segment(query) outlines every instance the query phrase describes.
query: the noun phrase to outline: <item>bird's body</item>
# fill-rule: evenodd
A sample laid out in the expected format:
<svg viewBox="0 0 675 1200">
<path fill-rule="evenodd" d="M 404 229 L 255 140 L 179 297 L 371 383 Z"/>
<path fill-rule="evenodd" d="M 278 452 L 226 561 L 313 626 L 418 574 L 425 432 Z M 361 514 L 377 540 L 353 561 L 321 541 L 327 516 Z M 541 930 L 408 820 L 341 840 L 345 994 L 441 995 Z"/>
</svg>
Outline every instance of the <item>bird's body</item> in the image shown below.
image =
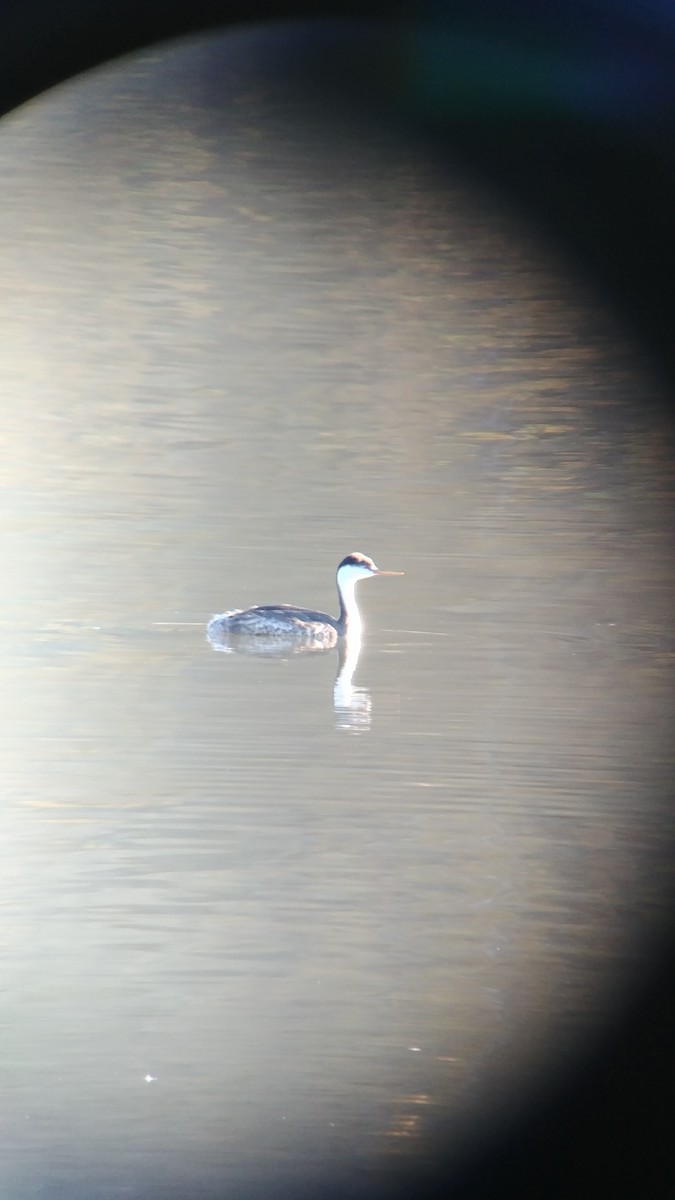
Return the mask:
<svg viewBox="0 0 675 1200">
<path fill-rule="evenodd" d="M 221 627 L 232 633 L 244 633 L 248 635 L 270 636 L 279 635 L 286 636 L 294 634 L 302 637 L 315 638 L 324 632 L 334 634 L 335 638 L 339 637 L 336 618 L 322 612 L 303 609 L 292 605 L 275 605 L 257 606 L 247 610 L 234 610 L 213 618 L 209 625 L 209 629 L 216 623 Z"/>
<path fill-rule="evenodd" d="M 243 610 L 233 610 L 213 617 L 207 628 L 207 634 L 210 638 L 241 634 L 248 636 L 295 638 L 329 646 L 334 645 L 341 637 L 361 635 L 361 620 L 354 593 L 355 586 L 359 580 L 377 575 L 399 575 L 403 572 L 382 571 L 365 555 L 355 552 L 343 558 L 337 569 L 336 583 L 340 605 L 338 617 L 326 613 L 285 604 L 258 606 Z"/>
</svg>

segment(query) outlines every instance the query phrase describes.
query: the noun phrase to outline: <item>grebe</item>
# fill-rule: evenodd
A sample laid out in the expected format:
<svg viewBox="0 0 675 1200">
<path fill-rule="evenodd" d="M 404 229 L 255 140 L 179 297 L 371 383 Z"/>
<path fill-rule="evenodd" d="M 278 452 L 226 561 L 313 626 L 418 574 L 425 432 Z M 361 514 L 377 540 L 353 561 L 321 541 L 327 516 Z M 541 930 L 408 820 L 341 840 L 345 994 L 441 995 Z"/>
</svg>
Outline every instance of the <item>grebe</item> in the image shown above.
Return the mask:
<svg viewBox="0 0 675 1200">
<path fill-rule="evenodd" d="M 346 556 L 337 567 L 336 582 L 340 605 L 339 616 L 335 618 L 326 613 L 288 605 L 257 606 L 244 610 L 233 610 L 213 617 L 207 627 L 207 637 L 220 638 L 228 634 L 256 635 L 271 638 L 275 637 L 309 639 L 327 646 L 335 644 L 343 636 L 360 637 L 361 621 L 355 597 L 355 586 L 360 580 L 377 575 L 400 576 L 404 572 L 380 570 L 371 559 L 361 553 L 355 552 Z"/>
</svg>

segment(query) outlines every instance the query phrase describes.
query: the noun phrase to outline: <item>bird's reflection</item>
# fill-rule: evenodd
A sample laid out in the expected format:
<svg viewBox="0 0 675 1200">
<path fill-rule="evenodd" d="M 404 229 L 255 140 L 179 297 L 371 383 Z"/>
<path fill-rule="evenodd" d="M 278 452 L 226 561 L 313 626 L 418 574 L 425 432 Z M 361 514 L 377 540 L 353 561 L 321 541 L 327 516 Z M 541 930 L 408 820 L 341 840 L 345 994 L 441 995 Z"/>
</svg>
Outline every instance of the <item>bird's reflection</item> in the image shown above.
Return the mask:
<svg viewBox="0 0 675 1200">
<path fill-rule="evenodd" d="M 336 720 L 336 728 L 353 732 L 365 731 L 371 727 L 371 696 L 368 689 L 354 686 L 352 681 L 361 651 L 361 637 L 343 639 L 338 647 L 338 669 L 333 690 L 333 704 Z"/>
<path fill-rule="evenodd" d="M 349 732 L 362 732 L 370 728 L 371 720 L 371 696 L 368 689 L 355 686 L 352 681 L 359 659 L 362 643 L 359 635 L 340 639 L 336 647 L 327 647 L 323 641 L 279 636 L 269 637 L 241 634 L 232 634 L 210 626 L 207 633 L 207 639 L 214 650 L 224 653 L 246 655 L 258 658 L 274 658 L 284 660 L 310 654 L 333 654 L 337 648 L 338 667 L 333 689 L 333 702 L 336 729 Z"/>
</svg>

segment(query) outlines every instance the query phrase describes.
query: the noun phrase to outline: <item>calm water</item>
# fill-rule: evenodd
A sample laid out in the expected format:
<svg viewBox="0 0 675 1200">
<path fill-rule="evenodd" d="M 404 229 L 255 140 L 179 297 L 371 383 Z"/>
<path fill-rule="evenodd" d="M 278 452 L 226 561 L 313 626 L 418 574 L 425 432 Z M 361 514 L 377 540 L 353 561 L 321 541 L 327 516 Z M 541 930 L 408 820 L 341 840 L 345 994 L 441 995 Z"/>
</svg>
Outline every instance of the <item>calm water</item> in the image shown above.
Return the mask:
<svg viewBox="0 0 675 1200">
<path fill-rule="evenodd" d="M 247 34 L 154 51 L 44 97 L 0 126 L 3 476 L 2 741 L 2 1192 L 16 1200 L 245 1195 L 263 1185 L 276 1194 L 330 1178 L 360 1196 L 402 1161 L 433 1156 L 431 1134 L 443 1127 L 446 1149 L 559 1064 L 577 1059 L 623 988 L 643 971 L 663 916 L 673 831 L 668 796 L 673 653 L 670 431 L 660 421 L 656 387 L 596 296 L 492 198 L 385 131 L 313 110 L 280 67 L 273 38 Z M 337 654 L 216 654 L 203 635 L 208 616 L 230 606 L 286 601 L 335 610 L 333 569 L 354 548 L 406 576 L 362 584 L 365 644 L 336 687 Z"/>
</svg>

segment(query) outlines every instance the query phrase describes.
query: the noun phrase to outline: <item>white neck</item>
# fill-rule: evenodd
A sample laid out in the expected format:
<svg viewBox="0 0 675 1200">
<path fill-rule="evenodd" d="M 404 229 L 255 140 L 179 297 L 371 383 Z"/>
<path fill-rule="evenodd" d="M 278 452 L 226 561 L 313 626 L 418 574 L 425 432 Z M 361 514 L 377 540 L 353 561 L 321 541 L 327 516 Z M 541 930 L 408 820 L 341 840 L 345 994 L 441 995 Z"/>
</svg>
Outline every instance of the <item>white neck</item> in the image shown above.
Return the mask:
<svg viewBox="0 0 675 1200">
<path fill-rule="evenodd" d="M 362 628 L 361 619 L 355 596 L 355 587 L 360 578 L 364 577 L 362 572 L 355 572 L 348 567 L 344 567 L 337 573 L 337 588 L 341 603 L 340 617 L 348 629 L 350 638 L 359 639 Z"/>
</svg>

